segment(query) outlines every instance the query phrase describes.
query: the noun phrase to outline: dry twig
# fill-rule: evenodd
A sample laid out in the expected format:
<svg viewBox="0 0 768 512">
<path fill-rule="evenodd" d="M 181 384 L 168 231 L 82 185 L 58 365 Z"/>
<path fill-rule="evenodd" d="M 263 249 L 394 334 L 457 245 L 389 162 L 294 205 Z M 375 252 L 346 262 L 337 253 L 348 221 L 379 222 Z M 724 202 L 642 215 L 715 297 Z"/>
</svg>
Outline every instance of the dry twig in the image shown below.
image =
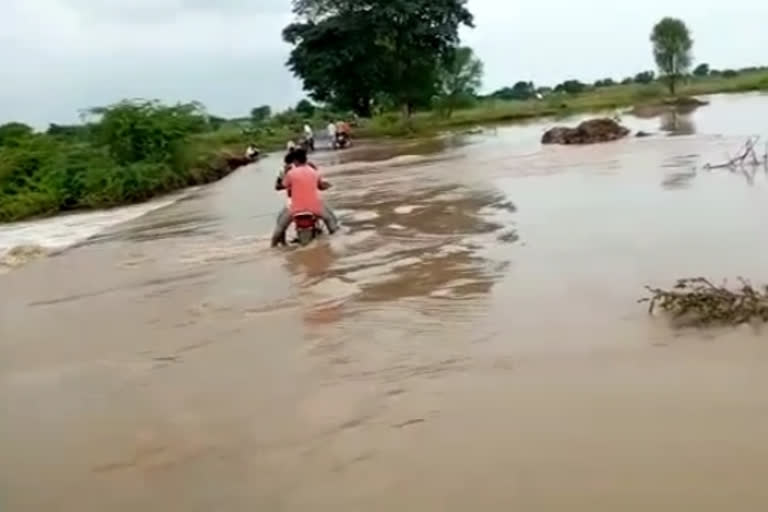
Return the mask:
<svg viewBox="0 0 768 512">
<path fill-rule="evenodd" d="M 649 302 L 649 315 L 658 309 L 672 315 L 673 319 L 692 325 L 737 325 L 757 319 L 768 322 L 768 285 L 762 289 L 755 288 L 746 280 L 739 278 L 741 287 L 735 291 L 727 288 L 726 284 L 716 286 L 706 279 L 699 277 L 678 280 L 673 289 L 667 290 L 658 288 L 646 287 L 652 295 L 638 302 Z"/>
<path fill-rule="evenodd" d="M 756 152 L 755 148 L 760 138 L 754 136 L 747 141 L 740 152 L 734 157 L 727 156 L 727 162 L 718 164 L 705 164 L 704 168 L 708 170 L 717 169 L 729 169 L 734 172 L 738 169 L 742 169 L 747 165 L 754 167 L 762 165 L 768 172 L 768 142 L 766 143 L 764 155 L 760 156 Z"/>
</svg>

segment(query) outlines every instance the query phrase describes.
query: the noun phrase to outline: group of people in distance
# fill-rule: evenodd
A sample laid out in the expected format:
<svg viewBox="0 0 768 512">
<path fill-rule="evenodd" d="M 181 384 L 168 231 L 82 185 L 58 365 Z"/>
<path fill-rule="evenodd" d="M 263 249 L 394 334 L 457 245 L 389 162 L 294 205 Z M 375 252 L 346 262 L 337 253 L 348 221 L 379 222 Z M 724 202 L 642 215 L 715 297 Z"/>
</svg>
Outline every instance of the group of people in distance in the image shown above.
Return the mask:
<svg viewBox="0 0 768 512">
<path fill-rule="evenodd" d="M 331 121 L 328 125 L 327 130 L 331 143 L 335 148 L 340 140 L 339 139 L 343 137 L 349 140 L 351 129 L 349 124 L 345 121 L 341 121 L 335 122 Z"/>
</svg>

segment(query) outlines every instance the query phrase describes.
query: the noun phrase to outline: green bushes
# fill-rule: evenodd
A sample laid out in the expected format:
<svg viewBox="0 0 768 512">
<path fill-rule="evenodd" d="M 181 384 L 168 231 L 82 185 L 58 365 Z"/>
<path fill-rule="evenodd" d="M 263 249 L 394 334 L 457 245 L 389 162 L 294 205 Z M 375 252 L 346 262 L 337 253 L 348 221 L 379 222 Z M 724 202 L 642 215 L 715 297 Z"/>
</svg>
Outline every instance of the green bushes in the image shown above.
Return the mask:
<svg viewBox="0 0 768 512">
<path fill-rule="evenodd" d="M 0 146 L 13 146 L 19 144 L 24 139 L 32 135 L 33 131 L 31 127 L 22 123 L 15 122 L 11 122 L 0 126 Z"/>
<path fill-rule="evenodd" d="M 75 209 L 108 207 L 137 202 L 187 186 L 208 182 L 230 172 L 225 159 L 217 159 L 221 169 L 210 170 L 210 163 L 216 161 L 215 153 L 219 148 L 207 147 L 200 151 L 192 150 L 193 137 L 207 129 L 207 118 L 199 104 L 182 104 L 171 106 L 145 101 L 126 102 L 91 111 L 98 118 L 85 129 L 69 129 L 51 128 L 47 134 L 34 134 L 17 123 L 0 130 L 4 143 L 0 148 L 0 221 L 10 221 Z M 189 160 L 188 155 L 194 155 L 194 161 Z"/>
</svg>

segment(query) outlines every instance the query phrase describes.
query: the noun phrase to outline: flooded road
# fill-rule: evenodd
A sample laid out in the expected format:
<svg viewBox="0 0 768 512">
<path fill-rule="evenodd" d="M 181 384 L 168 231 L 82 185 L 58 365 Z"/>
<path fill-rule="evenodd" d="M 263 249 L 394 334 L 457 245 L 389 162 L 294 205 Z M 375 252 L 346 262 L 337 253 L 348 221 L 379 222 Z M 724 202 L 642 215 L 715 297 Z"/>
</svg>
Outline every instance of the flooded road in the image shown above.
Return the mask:
<svg viewBox="0 0 768 512">
<path fill-rule="evenodd" d="M 681 276 L 766 280 L 768 181 L 764 172 L 703 171 L 702 166 L 736 152 L 749 135 L 767 135 L 768 96 L 713 97 L 711 105 L 681 118 L 623 119 L 632 128 L 658 132 L 654 137 L 586 147 L 540 147 L 539 138 L 551 121 L 496 128 L 481 134 L 315 155 L 334 188 L 327 197 L 344 224 L 343 234 L 301 250 L 271 250 L 267 247 L 275 214 L 285 199 L 271 190 L 279 158 L 272 157 L 144 215 L 110 227 L 54 255 L 7 272 L 0 279 L 0 507 L 9 511 L 234 511 L 549 510 L 598 511 L 765 510 L 768 506 L 766 425 L 768 421 L 768 346 L 764 335 L 747 327 L 702 332 L 674 330 L 636 304 L 646 284 L 665 286 Z M 23 225 L 37 244 L 51 224 Z M 0 240 L 29 243 L 4 227 Z"/>
</svg>

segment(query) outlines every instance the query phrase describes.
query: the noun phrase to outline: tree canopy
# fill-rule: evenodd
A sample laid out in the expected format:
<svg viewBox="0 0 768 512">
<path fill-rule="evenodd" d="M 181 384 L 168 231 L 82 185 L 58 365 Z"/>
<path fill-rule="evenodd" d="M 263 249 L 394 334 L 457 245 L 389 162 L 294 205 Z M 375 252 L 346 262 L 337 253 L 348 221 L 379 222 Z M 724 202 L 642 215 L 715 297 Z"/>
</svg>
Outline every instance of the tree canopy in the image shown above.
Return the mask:
<svg viewBox="0 0 768 512">
<path fill-rule="evenodd" d="M 661 75 L 667 80 L 671 95 L 675 93 L 677 83 L 690 67 L 692 62 L 692 50 L 693 42 L 688 29 L 683 21 L 675 18 L 666 17 L 654 26 L 650 39 L 652 43 L 654 57 Z"/>
<path fill-rule="evenodd" d="M 701 63 L 694 69 L 693 74 L 694 76 L 701 77 L 705 77 L 709 75 L 710 73 L 710 69 L 709 64 L 705 63 Z"/>
<path fill-rule="evenodd" d="M 536 94 L 537 91 L 533 82 L 527 81 L 519 81 L 512 87 L 505 87 L 491 93 L 490 97 L 503 100 L 527 100 L 533 98 Z"/>
<path fill-rule="evenodd" d="M 635 83 L 644 84 L 649 84 L 655 80 L 655 71 L 644 71 L 636 74 L 633 80 Z"/>
<path fill-rule="evenodd" d="M 97 141 L 107 147 L 110 154 L 117 162 L 124 164 L 146 161 L 164 162 L 173 156 L 175 143 L 190 134 L 202 132 L 207 126 L 206 114 L 202 105 L 197 102 L 167 106 L 156 101 L 138 100 L 133 101 L 127 100 L 111 106 L 92 109 L 92 113 L 101 117 L 94 131 Z"/>
<path fill-rule="evenodd" d="M 294 46 L 287 64 L 295 75 L 302 79 L 304 87 L 314 99 L 342 109 L 350 109 L 361 115 L 370 115 L 372 99 L 383 94 L 410 111 L 416 105 L 429 103 L 437 89 L 440 67 L 450 58 L 459 41 L 458 30 L 461 25 L 472 26 L 473 18 L 465 5 L 467 0 L 294 0 L 295 22 L 284 29 L 283 38 Z"/>
<path fill-rule="evenodd" d="M 316 111 L 316 107 L 310 101 L 306 99 L 302 99 L 296 104 L 295 111 L 305 117 L 312 117 Z"/>
<path fill-rule="evenodd" d="M 617 83 L 611 78 L 607 78 L 595 81 L 594 86 L 595 88 L 608 87 L 615 85 Z"/>
<path fill-rule="evenodd" d="M 250 111 L 251 119 L 255 122 L 260 122 L 264 121 L 269 118 L 272 114 L 271 107 L 267 105 L 261 105 L 263 106 L 255 107 Z"/>
<path fill-rule="evenodd" d="M 554 90 L 556 92 L 564 92 L 570 94 L 577 94 L 582 92 L 586 90 L 587 86 L 579 80 L 571 79 L 557 85 Z"/>
<path fill-rule="evenodd" d="M 456 107 L 472 103 L 482 83 L 483 69 L 483 63 L 475 55 L 472 49 L 467 47 L 458 47 L 445 60 L 438 72 L 438 107 L 449 116 Z"/>
</svg>

